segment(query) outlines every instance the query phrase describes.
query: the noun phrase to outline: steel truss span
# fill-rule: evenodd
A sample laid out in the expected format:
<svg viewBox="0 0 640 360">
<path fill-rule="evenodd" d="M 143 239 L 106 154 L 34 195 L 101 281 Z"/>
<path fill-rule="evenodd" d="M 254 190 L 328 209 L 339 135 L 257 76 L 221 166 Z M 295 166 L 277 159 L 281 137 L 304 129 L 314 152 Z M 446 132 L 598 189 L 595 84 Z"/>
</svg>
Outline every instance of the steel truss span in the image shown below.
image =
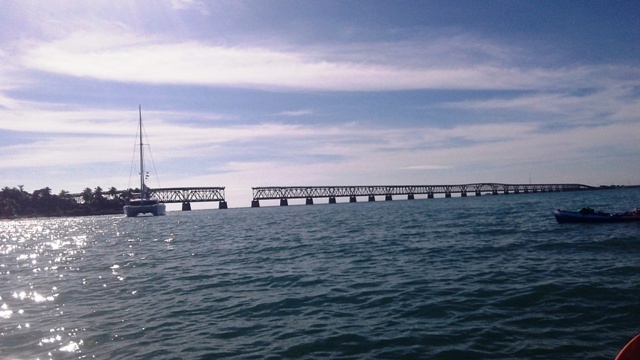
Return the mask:
<svg viewBox="0 0 640 360">
<path fill-rule="evenodd" d="M 437 194 L 444 194 L 446 198 L 454 194 L 459 194 L 464 197 L 471 193 L 477 196 L 484 194 L 507 194 L 567 191 L 590 190 L 598 188 L 581 184 L 513 184 L 491 183 L 474 183 L 470 184 L 450 185 L 404 185 L 382 186 L 292 186 L 266 187 L 253 187 L 253 201 L 278 199 L 282 200 L 291 199 L 302 199 L 325 198 L 334 199 L 338 197 L 350 197 L 352 200 L 359 196 L 367 196 L 371 200 L 376 196 L 384 196 L 389 201 L 393 195 L 406 195 L 409 199 L 413 199 L 415 195 L 426 195 L 430 198 Z"/>
<path fill-rule="evenodd" d="M 200 202 L 225 201 L 224 187 L 189 187 L 187 188 L 162 188 L 150 189 L 151 196 L 158 198 L 161 202 L 168 203 Z"/>
<path fill-rule="evenodd" d="M 225 201 L 224 187 L 191 187 L 187 188 L 166 188 L 150 189 L 151 193 L 151 196 L 156 197 L 162 202 L 167 203 L 182 203 L 182 211 L 191 211 L 191 202 L 219 202 L 219 209 L 227 209 L 228 207 L 226 200 Z"/>
</svg>

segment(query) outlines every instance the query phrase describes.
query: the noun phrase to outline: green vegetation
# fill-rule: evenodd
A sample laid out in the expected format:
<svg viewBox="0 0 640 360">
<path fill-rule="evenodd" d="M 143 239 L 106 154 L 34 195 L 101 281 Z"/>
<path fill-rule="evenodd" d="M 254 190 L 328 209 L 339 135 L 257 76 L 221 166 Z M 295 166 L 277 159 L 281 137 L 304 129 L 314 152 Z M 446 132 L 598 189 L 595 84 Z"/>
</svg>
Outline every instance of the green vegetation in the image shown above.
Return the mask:
<svg viewBox="0 0 640 360">
<path fill-rule="evenodd" d="M 72 194 L 63 190 L 57 195 L 51 193 L 51 189 L 47 187 L 35 191 L 31 194 L 23 190 L 23 186 L 19 184 L 18 188 L 4 187 L 0 192 L 0 218 L 8 219 L 26 217 L 80 216 L 114 214 L 122 213 L 123 207 L 128 201 L 136 190 L 131 189 L 123 191 L 119 191 L 113 187 L 106 192 L 98 186 L 93 190 L 89 188 L 84 189 L 81 194 Z"/>
</svg>

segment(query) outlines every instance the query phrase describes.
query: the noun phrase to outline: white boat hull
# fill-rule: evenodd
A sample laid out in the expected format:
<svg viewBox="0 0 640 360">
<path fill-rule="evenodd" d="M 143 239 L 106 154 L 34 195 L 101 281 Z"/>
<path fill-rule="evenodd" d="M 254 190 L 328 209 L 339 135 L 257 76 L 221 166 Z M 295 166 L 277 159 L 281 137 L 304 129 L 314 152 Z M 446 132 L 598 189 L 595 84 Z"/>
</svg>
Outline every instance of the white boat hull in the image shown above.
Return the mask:
<svg viewBox="0 0 640 360">
<path fill-rule="evenodd" d="M 128 217 L 135 217 L 140 214 L 151 214 L 154 216 L 158 216 L 165 215 L 166 211 L 166 206 L 162 203 L 158 203 L 154 204 L 150 204 L 138 205 L 139 204 L 132 205 L 124 205 L 124 214 Z"/>
</svg>

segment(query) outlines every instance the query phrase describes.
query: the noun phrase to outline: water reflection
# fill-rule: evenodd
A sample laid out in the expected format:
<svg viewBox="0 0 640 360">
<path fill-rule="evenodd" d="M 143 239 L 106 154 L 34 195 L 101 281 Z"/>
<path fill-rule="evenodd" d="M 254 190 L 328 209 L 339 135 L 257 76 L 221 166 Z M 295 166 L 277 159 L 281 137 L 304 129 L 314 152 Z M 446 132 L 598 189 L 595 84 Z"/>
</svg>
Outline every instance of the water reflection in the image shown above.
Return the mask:
<svg viewBox="0 0 640 360">
<path fill-rule="evenodd" d="M 79 353 L 84 343 L 82 339 L 84 328 L 69 331 L 66 326 L 76 321 L 65 314 L 67 304 L 84 284 L 81 278 L 77 278 L 87 247 L 94 241 L 96 234 L 96 218 L 62 218 L 60 219 L 30 219 L 7 221 L 0 221 L 0 320 L 0 346 L 5 354 L 11 354 L 17 358 L 28 358 L 55 357 L 54 352 Z"/>
</svg>

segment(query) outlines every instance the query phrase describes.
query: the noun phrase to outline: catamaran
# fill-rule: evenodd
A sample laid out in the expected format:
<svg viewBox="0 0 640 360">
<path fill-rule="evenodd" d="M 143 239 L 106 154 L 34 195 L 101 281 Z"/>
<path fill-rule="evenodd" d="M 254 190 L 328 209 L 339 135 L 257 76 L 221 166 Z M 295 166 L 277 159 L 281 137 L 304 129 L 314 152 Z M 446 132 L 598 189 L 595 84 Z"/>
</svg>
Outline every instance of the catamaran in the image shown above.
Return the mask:
<svg viewBox="0 0 640 360">
<path fill-rule="evenodd" d="M 134 217 L 140 214 L 151 214 L 155 216 L 165 215 L 166 209 L 165 204 L 160 202 L 157 198 L 151 196 L 151 190 L 145 184 L 144 157 L 142 127 L 141 107 L 139 107 L 139 130 L 140 140 L 139 144 L 140 170 L 140 194 L 134 194 L 134 198 L 131 199 L 128 204 L 123 207 L 124 213 L 127 217 Z"/>
</svg>

